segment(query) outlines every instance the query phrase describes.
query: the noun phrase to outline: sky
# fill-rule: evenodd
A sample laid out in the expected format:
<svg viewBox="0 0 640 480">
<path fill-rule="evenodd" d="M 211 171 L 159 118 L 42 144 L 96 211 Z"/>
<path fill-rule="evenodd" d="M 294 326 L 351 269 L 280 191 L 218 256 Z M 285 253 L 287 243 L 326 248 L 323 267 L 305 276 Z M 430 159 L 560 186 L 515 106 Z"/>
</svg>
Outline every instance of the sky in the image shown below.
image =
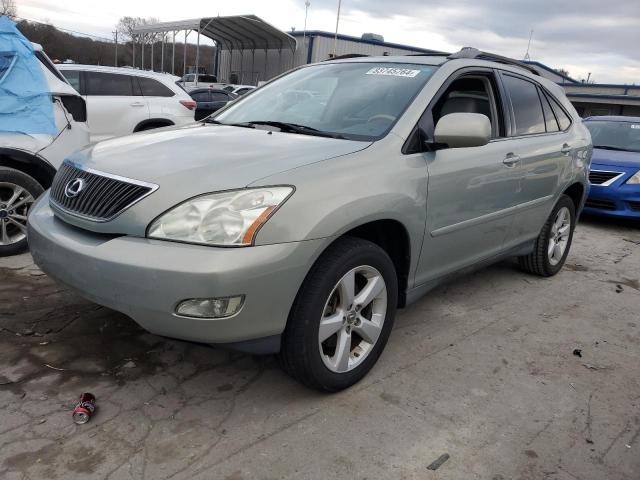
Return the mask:
<svg viewBox="0 0 640 480">
<path fill-rule="evenodd" d="M 640 83 L 640 0 L 393 0 L 343 0 L 338 33 L 357 36 L 367 32 L 382 34 L 386 41 L 451 52 L 459 50 L 461 46 L 470 46 L 519 59 L 525 55 L 531 29 L 533 36 L 529 52 L 530 58 L 554 68 L 565 68 L 573 78 L 584 79 L 591 72 L 591 80 L 601 83 Z M 166 21 L 221 15 L 254 14 L 283 30 L 304 30 L 305 0 L 188 0 L 184 1 L 150 0 L 16 0 L 19 17 L 48 22 L 59 27 L 109 38 L 121 16 L 154 17 Z M 309 30 L 335 31 L 338 0 L 310 0 L 307 24 Z"/>
</svg>

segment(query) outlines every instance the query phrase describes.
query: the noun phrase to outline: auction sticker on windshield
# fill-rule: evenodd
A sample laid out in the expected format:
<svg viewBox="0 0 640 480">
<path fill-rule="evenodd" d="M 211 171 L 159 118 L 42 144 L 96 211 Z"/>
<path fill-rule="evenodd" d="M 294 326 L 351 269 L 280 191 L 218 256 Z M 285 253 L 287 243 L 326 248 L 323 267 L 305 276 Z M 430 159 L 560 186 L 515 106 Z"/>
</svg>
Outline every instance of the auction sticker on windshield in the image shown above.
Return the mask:
<svg viewBox="0 0 640 480">
<path fill-rule="evenodd" d="M 407 69 L 387 67 L 375 67 L 366 72 L 367 75 L 380 75 L 393 76 L 413 78 L 417 76 L 420 72 L 420 70 Z"/>
</svg>

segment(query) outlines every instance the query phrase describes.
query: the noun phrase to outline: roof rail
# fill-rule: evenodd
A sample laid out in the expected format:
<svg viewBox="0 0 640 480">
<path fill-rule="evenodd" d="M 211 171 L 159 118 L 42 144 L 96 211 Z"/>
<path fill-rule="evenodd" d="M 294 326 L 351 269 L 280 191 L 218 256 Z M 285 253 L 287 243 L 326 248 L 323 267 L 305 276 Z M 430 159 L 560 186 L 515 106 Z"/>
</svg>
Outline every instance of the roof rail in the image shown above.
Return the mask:
<svg viewBox="0 0 640 480">
<path fill-rule="evenodd" d="M 519 67 L 533 74 L 540 76 L 540 74 L 538 70 L 532 66 L 514 59 L 490 53 L 481 51 L 473 47 L 463 47 L 461 50 L 446 57 L 451 60 L 456 59 L 477 59 L 490 61 L 514 66 Z"/>
<path fill-rule="evenodd" d="M 446 57 L 452 54 L 445 52 L 439 52 L 435 51 L 433 52 L 415 53 L 411 53 L 404 55 L 407 56 L 422 56 L 426 57 L 435 56 L 444 56 Z"/>
</svg>

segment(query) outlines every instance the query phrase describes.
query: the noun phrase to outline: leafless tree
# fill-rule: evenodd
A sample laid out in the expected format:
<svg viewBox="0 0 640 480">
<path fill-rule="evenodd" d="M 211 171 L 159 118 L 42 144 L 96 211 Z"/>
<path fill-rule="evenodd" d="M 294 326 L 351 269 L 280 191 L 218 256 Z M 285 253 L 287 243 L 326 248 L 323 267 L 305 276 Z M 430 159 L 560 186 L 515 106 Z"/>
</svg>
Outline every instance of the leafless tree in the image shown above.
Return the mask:
<svg viewBox="0 0 640 480">
<path fill-rule="evenodd" d="M 15 18 L 17 15 L 17 8 L 14 0 L 0 0 L 0 16 L 6 16 L 10 18 Z"/>
<path fill-rule="evenodd" d="M 139 17 L 134 17 L 124 16 L 126 17 L 121 17 L 116 27 L 116 29 L 124 40 L 126 41 L 131 39 L 135 28 L 144 25 L 157 23 L 160 21 L 156 18 L 152 17 L 145 18 Z"/>
</svg>

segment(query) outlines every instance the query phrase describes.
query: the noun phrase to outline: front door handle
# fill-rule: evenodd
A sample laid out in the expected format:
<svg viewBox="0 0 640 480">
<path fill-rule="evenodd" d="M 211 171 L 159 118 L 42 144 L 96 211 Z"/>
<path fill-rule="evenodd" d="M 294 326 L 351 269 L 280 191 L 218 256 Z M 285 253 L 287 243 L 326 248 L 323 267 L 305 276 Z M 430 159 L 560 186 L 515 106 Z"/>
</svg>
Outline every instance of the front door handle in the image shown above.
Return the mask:
<svg viewBox="0 0 640 480">
<path fill-rule="evenodd" d="M 129 104 L 134 107 L 143 107 L 144 105 L 144 103 L 140 102 L 136 102 Z"/>
<path fill-rule="evenodd" d="M 515 153 L 508 153 L 502 163 L 508 167 L 512 167 L 519 163 L 520 162 L 520 158 L 519 156 L 514 154 Z"/>
<path fill-rule="evenodd" d="M 571 152 L 571 148 L 569 144 L 566 143 L 562 145 L 561 152 L 563 155 L 567 155 Z"/>
</svg>

